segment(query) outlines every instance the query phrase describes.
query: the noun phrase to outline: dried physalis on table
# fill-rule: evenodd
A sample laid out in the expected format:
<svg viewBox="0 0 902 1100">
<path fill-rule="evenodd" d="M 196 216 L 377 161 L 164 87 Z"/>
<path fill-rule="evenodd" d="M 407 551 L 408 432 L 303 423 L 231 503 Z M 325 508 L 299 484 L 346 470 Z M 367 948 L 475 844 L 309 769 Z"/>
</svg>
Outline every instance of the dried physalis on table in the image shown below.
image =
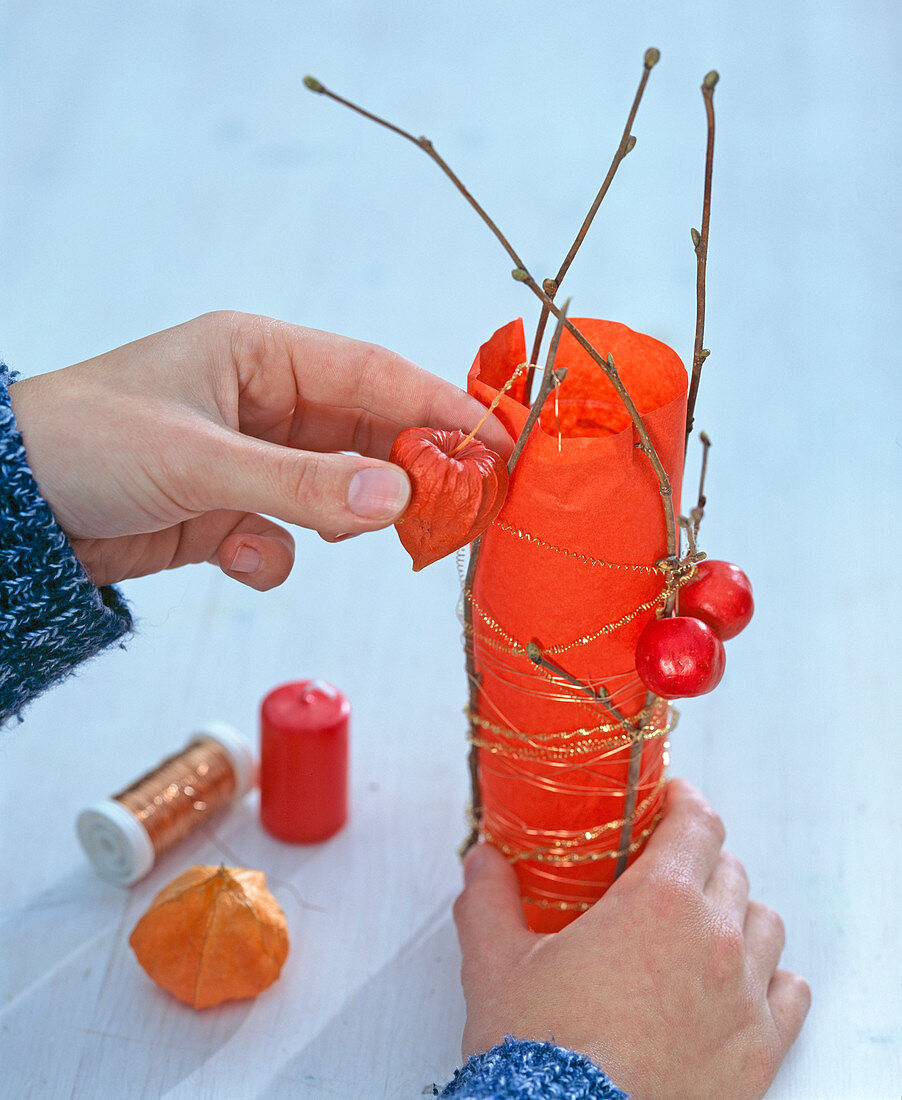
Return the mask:
<svg viewBox="0 0 902 1100">
<path fill-rule="evenodd" d="M 223 866 L 194 865 L 174 880 L 157 895 L 134 929 L 129 941 L 141 966 L 156 983 L 182 1001 L 199 1010 L 229 1000 L 254 997 L 277 979 L 290 948 L 285 915 L 267 887 L 263 871 Z"/>
<path fill-rule="evenodd" d="M 412 428 L 399 433 L 388 460 L 407 471 L 411 484 L 411 498 L 407 509 L 395 526 L 401 542 L 413 560 L 413 569 L 417 571 L 473 541 L 494 519 L 504 502 L 508 485 L 508 472 L 505 460 L 478 440 L 458 431 L 445 431 L 429 428 Z"/>
</svg>

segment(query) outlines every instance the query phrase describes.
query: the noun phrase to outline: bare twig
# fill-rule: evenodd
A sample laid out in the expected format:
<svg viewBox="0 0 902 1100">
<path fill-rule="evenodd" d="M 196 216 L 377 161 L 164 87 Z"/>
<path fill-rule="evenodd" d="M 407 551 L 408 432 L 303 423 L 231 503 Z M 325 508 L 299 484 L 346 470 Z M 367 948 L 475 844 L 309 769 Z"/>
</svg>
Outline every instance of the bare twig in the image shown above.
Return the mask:
<svg viewBox="0 0 902 1100">
<path fill-rule="evenodd" d="M 549 298 L 553 299 L 584 240 L 602 202 L 621 163 L 634 147 L 636 140 L 631 131 L 651 70 L 660 58 L 660 51 L 652 47 L 645 52 L 642 75 L 620 141 L 603 182 L 555 278 L 544 280 L 543 287 Z M 549 313 L 548 309 L 543 305 L 536 331 L 530 362 L 537 363 Z M 532 372 L 529 373 L 526 385 L 526 399 L 528 402 L 532 384 Z"/>
<path fill-rule="evenodd" d="M 482 543 L 482 534 L 471 543 L 468 567 L 464 582 L 463 598 L 465 671 L 467 679 L 469 704 L 467 712 L 471 715 L 477 714 L 478 696 L 482 677 L 475 670 L 475 646 L 472 604 L 470 596 L 475 579 L 476 568 Z M 471 743 L 468 755 L 468 766 L 471 792 L 470 813 L 471 826 L 467 837 L 461 847 L 460 852 L 461 858 L 478 842 L 482 815 L 482 799 L 479 778 L 479 748 Z M 474 726 L 471 718 L 471 731 Z"/>
<path fill-rule="evenodd" d="M 627 717 L 612 703 L 608 691 L 602 686 L 596 690 L 547 658 L 543 653 L 540 646 L 534 641 L 530 641 L 527 645 L 527 656 L 531 662 L 565 681 L 582 693 L 587 695 L 608 712 L 622 727 L 626 732 L 633 736 L 636 730 Z"/>
<path fill-rule="evenodd" d="M 706 432 L 702 431 L 699 436 L 703 449 L 699 486 L 697 509 L 702 514 L 706 504 L 706 498 L 704 494 L 704 485 L 706 476 L 708 459 L 708 452 L 711 446 L 711 441 Z"/>
<path fill-rule="evenodd" d="M 614 874 L 615 881 L 625 871 L 629 855 L 637 801 L 641 761 L 644 742 L 640 735 L 641 727 L 635 733 L 631 742 L 625 798 L 617 861 Z M 650 705 L 649 701 L 654 697 L 649 693 L 646 697 L 646 705 Z"/>
<path fill-rule="evenodd" d="M 471 600 L 469 595 L 475 582 L 476 569 L 482 542 L 481 535 L 471 545 L 468 567 L 464 583 L 464 633 L 465 667 L 467 677 L 469 698 L 469 714 L 476 714 L 478 707 L 478 694 L 482 679 L 475 669 L 475 643 Z M 565 373 L 553 369 L 562 326 L 559 322 L 550 350 L 543 377 L 543 384 L 518 437 L 508 463 L 508 472 L 512 472 L 533 427 L 549 394 L 563 379 Z M 471 790 L 471 829 L 461 848 L 462 856 L 478 841 L 482 811 L 479 775 L 479 749 L 475 744 L 470 747 L 468 758 L 468 766 Z M 562 312 L 566 313 L 569 303 L 565 302 Z"/>
<path fill-rule="evenodd" d="M 561 315 L 554 333 L 544 371 L 539 393 L 531 408 L 508 462 L 508 473 L 512 473 L 521 453 L 525 446 L 533 427 L 538 420 L 545 402 L 552 390 L 562 383 L 566 375 L 566 369 L 555 370 L 554 365 L 567 311 L 569 307 L 569 298 L 561 308 Z"/>
<path fill-rule="evenodd" d="M 698 499 L 697 503 L 691 510 L 688 517 L 680 517 L 679 522 L 681 528 L 686 531 L 688 543 L 688 558 L 695 562 L 703 559 L 706 554 L 698 552 L 697 543 L 697 538 L 706 503 L 704 491 L 708 459 L 708 452 L 711 446 L 711 440 L 703 430 L 699 436 L 703 450 L 699 482 Z"/>
<path fill-rule="evenodd" d="M 422 150 L 436 163 L 475 210 L 499 241 L 517 267 L 522 268 L 524 264 L 507 239 L 485 210 L 472 195 L 446 162 L 435 149 L 432 142 L 424 136 L 417 137 L 402 128 L 342 97 L 333 92 L 313 76 L 304 76 L 304 84 L 311 91 L 322 94 L 386 128 L 412 143 Z"/>
<path fill-rule="evenodd" d="M 434 148 L 432 142 L 424 137 L 416 138 L 412 134 L 330 91 L 315 78 L 307 75 L 304 79 L 305 86 L 316 93 L 323 94 L 385 127 L 416 145 L 430 156 L 454 184 L 493 233 L 516 265 L 512 273 L 515 280 L 522 282 L 537 296 L 550 313 L 556 316 L 606 374 L 626 407 L 640 440 L 638 445 L 651 462 L 657 478 L 664 511 L 667 534 L 668 556 L 676 557 L 678 550 L 676 520 L 673 505 L 671 484 L 635 404 L 620 378 L 612 357 L 603 357 L 562 313 L 545 290 L 537 284 L 509 241 L 491 218 Z"/>
<path fill-rule="evenodd" d="M 605 688 L 595 690 L 546 658 L 535 641 L 527 645 L 527 655 L 532 662 L 563 679 L 578 690 L 588 695 L 615 718 L 630 738 L 630 751 L 625 799 L 618 854 L 614 877 L 618 877 L 626 868 L 637 801 L 638 785 L 644 741 L 642 734 L 643 725 L 640 719 L 635 726 L 612 703 Z M 643 713 L 649 713 L 655 699 L 653 694 L 647 693 Z"/>
<path fill-rule="evenodd" d="M 691 233 L 697 260 L 696 296 L 697 300 L 696 325 L 693 358 L 693 365 L 687 405 L 686 434 L 687 443 L 693 427 L 695 407 L 702 367 L 710 352 L 704 348 L 705 304 L 705 282 L 709 227 L 715 127 L 713 98 L 715 87 L 719 79 L 718 73 L 712 70 L 705 76 L 701 89 L 705 106 L 707 122 L 707 137 L 702 218 L 700 231 L 692 229 Z"/>
</svg>

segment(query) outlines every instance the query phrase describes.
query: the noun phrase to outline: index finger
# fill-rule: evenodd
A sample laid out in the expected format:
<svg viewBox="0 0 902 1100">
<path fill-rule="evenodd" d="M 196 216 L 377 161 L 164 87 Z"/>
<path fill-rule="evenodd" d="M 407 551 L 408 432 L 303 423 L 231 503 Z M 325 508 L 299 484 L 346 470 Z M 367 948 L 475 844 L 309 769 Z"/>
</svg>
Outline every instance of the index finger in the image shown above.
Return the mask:
<svg viewBox="0 0 902 1100">
<path fill-rule="evenodd" d="M 449 430 L 472 431 L 487 412 L 484 406 L 457 386 L 432 374 L 396 353 L 377 345 L 322 331 L 268 319 L 247 318 L 247 331 L 240 337 L 258 346 L 251 352 L 251 361 L 261 362 L 261 355 L 288 355 L 299 393 L 307 400 L 321 404 L 362 410 L 393 421 L 400 428 L 426 426 Z M 490 415 L 477 434 L 486 445 L 505 457 L 512 453 L 513 441 L 498 419 Z"/>
<path fill-rule="evenodd" d="M 678 870 L 683 874 L 687 873 L 703 889 L 715 867 L 725 838 L 725 828 L 720 818 L 700 792 L 685 780 L 675 779 L 668 782 L 665 794 L 663 818 L 652 835 L 639 861 L 648 872 L 655 863 L 663 870 Z"/>
</svg>

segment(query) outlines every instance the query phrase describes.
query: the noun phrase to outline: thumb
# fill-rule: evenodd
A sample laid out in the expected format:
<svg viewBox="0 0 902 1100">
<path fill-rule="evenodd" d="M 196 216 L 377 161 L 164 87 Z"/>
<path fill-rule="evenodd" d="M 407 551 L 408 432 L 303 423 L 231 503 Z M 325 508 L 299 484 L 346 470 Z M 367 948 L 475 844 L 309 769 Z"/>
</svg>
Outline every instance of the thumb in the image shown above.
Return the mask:
<svg viewBox="0 0 902 1100">
<path fill-rule="evenodd" d="M 480 843 L 470 850 L 464 863 L 465 887 L 454 905 L 454 917 L 463 958 L 462 977 L 465 991 L 468 984 L 468 974 L 482 974 L 524 938 L 531 937 L 522 907 L 516 875 L 505 857 L 489 843 Z"/>
<path fill-rule="evenodd" d="M 220 449 L 208 469 L 208 490 L 215 498 L 210 507 L 222 507 L 273 516 L 283 521 L 316 530 L 326 536 L 357 533 L 387 527 L 402 514 L 410 499 L 410 483 L 405 471 L 393 464 L 355 455 L 312 452 L 274 444 L 229 431 L 226 446 Z"/>
</svg>

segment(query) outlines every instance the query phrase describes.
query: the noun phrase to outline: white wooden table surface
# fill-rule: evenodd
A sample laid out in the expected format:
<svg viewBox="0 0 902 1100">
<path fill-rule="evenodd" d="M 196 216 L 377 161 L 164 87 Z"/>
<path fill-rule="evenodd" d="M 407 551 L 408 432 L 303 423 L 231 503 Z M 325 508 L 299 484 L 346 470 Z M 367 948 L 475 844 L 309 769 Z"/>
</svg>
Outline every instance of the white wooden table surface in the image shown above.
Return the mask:
<svg viewBox="0 0 902 1100">
<path fill-rule="evenodd" d="M 575 312 L 617 318 L 690 352 L 694 321 L 694 262 L 687 230 L 699 220 L 704 123 L 698 84 L 709 67 L 721 70 L 706 342 L 712 349 L 697 420 L 714 438 L 704 548 L 741 564 L 753 578 L 759 611 L 751 628 L 730 646 L 728 675 L 717 693 L 683 707 L 672 769 L 700 784 L 727 821 L 730 847 L 747 863 L 755 894 L 786 917 L 786 964 L 810 977 L 815 1002 L 807 1027 L 768 1095 L 786 1100 L 897 1098 L 900 1094 L 900 732 L 898 715 L 900 582 L 899 219 L 900 7 L 889 0 L 609 4 L 307 2 L 0 3 L 1 352 L 12 366 L 37 374 L 221 306 L 265 313 L 381 342 L 462 385 L 476 346 L 513 315 L 535 316 L 530 295 L 510 280 L 508 259 L 425 156 L 300 87 L 306 72 L 435 141 L 541 276 L 555 270 L 601 178 L 626 117 L 646 46 L 662 49 L 635 130 L 638 140 L 568 281 Z M 126 584 L 140 627 L 127 652 L 112 651 L 34 705 L 0 740 L 0 1096 L 52 1098 L 410 1097 L 451 1075 L 463 1016 L 451 918 L 466 794 L 462 672 L 453 560 L 413 576 L 392 531 L 331 547 L 300 531 L 296 571 L 284 588 L 259 596 L 202 567 Z M 179 748 L 198 722 L 221 717 L 256 737 L 256 705 L 271 685 L 312 674 L 339 684 L 353 704 L 352 820 L 333 841 L 309 849 L 278 844 L 259 829 L 253 799 L 177 849 L 129 892 L 104 884 L 89 868 L 73 836 L 74 815 Z M 126 938 L 152 894 L 189 863 L 223 861 L 264 868 L 288 916 L 294 945 L 281 982 L 258 1000 L 195 1015 L 155 989 L 134 963 Z"/>
</svg>

